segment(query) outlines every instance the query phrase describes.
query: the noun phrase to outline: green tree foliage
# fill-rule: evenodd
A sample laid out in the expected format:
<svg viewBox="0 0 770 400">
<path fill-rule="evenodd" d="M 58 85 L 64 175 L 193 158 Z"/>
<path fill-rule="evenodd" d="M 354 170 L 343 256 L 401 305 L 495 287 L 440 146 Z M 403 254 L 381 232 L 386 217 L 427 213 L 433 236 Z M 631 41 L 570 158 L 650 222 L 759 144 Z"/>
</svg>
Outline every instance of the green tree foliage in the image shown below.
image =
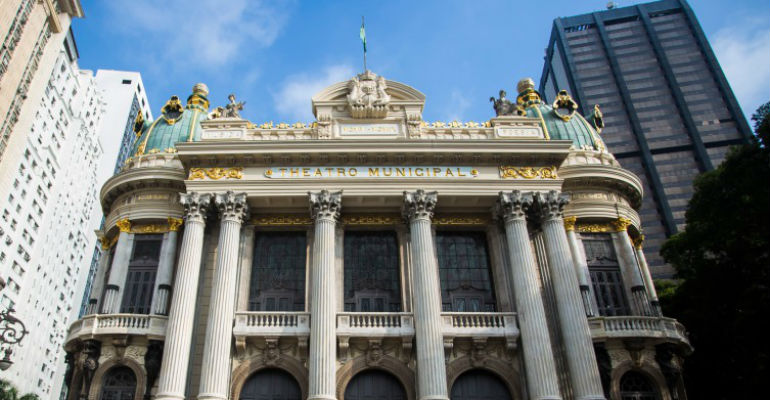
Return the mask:
<svg viewBox="0 0 770 400">
<path fill-rule="evenodd" d="M 0 400 L 41 400 L 37 394 L 29 393 L 19 397 L 17 388 L 15 387 L 6 380 L 0 379 Z"/>
<path fill-rule="evenodd" d="M 674 266 L 681 283 L 661 298 L 664 313 L 680 320 L 688 328 L 695 351 L 685 362 L 684 379 L 691 399 L 723 399 L 756 398 L 758 393 L 766 393 L 770 344 L 765 328 L 770 310 L 770 154 L 767 144 L 770 137 L 770 103 L 765 103 L 754 116 L 756 138 L 751 144 L 732 149 L 724 162 L 714 170 L 700 175 L 694 182 L 695 191 L 686 214 L 686 229 L 670 238 L 664 245 L 661 252 L 666 261 Z"/>
</svg>

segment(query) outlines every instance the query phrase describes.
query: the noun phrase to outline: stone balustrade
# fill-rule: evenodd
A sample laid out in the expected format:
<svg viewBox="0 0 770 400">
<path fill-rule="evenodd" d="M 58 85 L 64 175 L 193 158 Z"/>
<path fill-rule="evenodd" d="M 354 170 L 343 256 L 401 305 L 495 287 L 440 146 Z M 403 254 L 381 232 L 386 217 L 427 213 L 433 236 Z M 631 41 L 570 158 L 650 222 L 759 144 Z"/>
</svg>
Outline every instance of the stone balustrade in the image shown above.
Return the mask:
<svg viewBox="0 0 770 400">
<path fill-rule="evenodd" d="M 233 331 L 234 337 L 261 336 L 308 336 L 310 331 L 310 312 L 285 312 L 281 311 L 269 312 L 262 312 L 248 311 L 246 312 L 236 312 L 235 317 L 235 325 Z"/>
<path fill-rule="evenodd" d="M 660 339 L 670 341 L 675 341 L 690 346 L 688 335 L 683 325 L 674 319 L 663 317 L 629 316 L 616 316 L 614 317 L 593 317 L 588 319 L 592 337 L 595 340 L 599 339 L 618 338 L 643 338 Z"/>
<path fill-rule="evenodd" d="M 337 335 L 351 337 L 412 337 L 414 334 L 414 326 L 413 315 L 410 313 L 400 313 L 396 312 L 390 313 L 383 312 L 369 313 L 362 313 L 345 312 L 343 313 L 337 313 Z"/>
<path fill-rule="evenodd" d="M 161 340 L 165 337 L 168 317 L 159 315 L 133 314 L 95 314 L 86 316 L 74 322 L 70 327 L 68 332 L 67 343 L 76 339 L 84 340 L 106 335 L 129 335 L 146 336 L 152 340 Z"/>
<path fill-rule="evenodd" d="M 509 348 L 514 348 L 519 335 L 519 330 L 516 321 L 516 313 L 484 312 L 445 312 L 441 314 L 444 339 L 445 343 L 459 337 L 472 338 L 492 338 L 497 337 L 506 339 L 506 343 Z"/>
</svg>

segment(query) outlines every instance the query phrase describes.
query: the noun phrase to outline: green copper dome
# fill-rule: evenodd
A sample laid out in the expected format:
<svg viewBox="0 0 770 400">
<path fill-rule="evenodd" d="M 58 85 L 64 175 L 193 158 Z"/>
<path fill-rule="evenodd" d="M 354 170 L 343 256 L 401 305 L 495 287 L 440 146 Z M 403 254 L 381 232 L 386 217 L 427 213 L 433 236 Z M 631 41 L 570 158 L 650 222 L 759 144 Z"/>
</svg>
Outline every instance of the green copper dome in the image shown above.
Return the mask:
<svg viewBox="0 0 770 400">
<path fill-rule="evenodd" d="M 604 144 L 599 136 L 603 123 L 601 113 L 596 105 L 587 119 L 577 112 L 578 105 L 564 90 L 560 91 L 552 106 L 542 102 L 540 95 L 534 88 L 534 82 L 530 79 L 524 79 L 518 83 L 519 94 L 517 98 L 517 104 L 527 117 L 535 118 L 540 120 L 546 137 L 550 140 L 571 140 L 576 148 L 583 149 L 605 150 Z"/>
<path fill-rule="evenodd" d="M 139 135 L 132 151 L 132 156 L 157 153 L 171 153 L 176 152 L 174 143 L 183 142 L 199 141 L 201 132 L 200 122 L 207 118 L 209 109 L 208 90 L 205 84 L 196 84 L 193 88 L 193 93 L 187 98 L 187 105 L 183 107 L 177 96 L 172 96 L 161 110 L 161 116 L 152 122 L 143 121 L 141 114 L 137 119 L 135 126 L 135 131 Z"/>
</svg>

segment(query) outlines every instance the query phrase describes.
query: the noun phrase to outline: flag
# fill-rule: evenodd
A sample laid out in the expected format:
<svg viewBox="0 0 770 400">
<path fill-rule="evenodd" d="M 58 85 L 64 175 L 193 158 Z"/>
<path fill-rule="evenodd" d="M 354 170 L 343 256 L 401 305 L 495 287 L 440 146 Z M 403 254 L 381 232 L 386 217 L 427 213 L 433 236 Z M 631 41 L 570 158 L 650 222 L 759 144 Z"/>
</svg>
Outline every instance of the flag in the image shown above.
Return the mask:
<svg viewBox="0 0 770 400">
<path fill-rule="evenodd" d="M 363 46 L 364 53 L 366 53 L 366 38 L 365 29 L 363 21 L 360 29 L 360 35 L 359 35 L 362 42 Z"/>
</svg>

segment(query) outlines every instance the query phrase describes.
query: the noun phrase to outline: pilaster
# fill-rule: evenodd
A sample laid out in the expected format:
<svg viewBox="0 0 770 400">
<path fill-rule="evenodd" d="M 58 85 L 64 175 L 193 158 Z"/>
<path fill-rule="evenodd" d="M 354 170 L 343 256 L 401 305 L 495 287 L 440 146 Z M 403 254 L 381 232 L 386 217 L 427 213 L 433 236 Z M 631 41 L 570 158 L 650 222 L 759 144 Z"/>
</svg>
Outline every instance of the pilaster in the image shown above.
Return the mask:
<svg viewBox="0 0 770 400">
<path fill-rule="evenodd" d="M 117 313 L 120 311 L 123 290 L 128 272 L 128 265 L 130 260 L 133 247 L 134 235 L 130 232 L 131 228 L 131 224 L 127 217 L 118 221 L 116 224 L 119 230 L 118 239 L 115 250 L 110 271 L 109 277 L 104 296 L 104 303 L 102 306 L 102 312 L 106 314 Z"/>
<path fill-rule="evenodd" d="M 584 247 L 581 240 L 575 231 L 575 225 L 578 217 L 572 216 L 570 217 L 563 217 L 564 225 L 572 256 L 580 289 L 580 293 L 582 298 L 586 316 L 592 317 L 597 315 L 597 307 L 594 303 L 594 298 L 591 283 L 590 273 L 588 267 Z"/>
</svg>

